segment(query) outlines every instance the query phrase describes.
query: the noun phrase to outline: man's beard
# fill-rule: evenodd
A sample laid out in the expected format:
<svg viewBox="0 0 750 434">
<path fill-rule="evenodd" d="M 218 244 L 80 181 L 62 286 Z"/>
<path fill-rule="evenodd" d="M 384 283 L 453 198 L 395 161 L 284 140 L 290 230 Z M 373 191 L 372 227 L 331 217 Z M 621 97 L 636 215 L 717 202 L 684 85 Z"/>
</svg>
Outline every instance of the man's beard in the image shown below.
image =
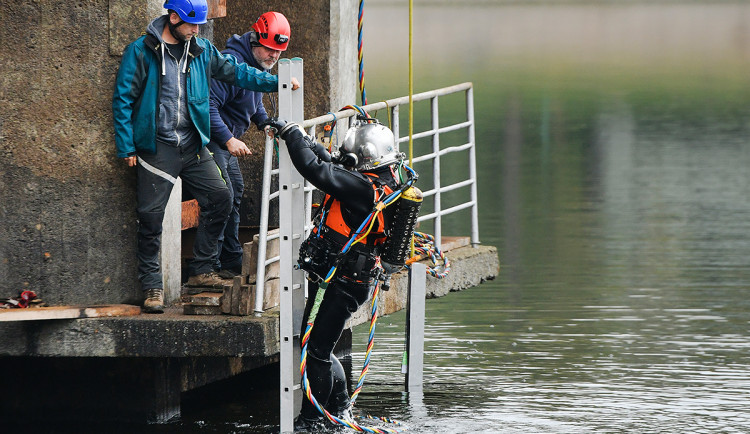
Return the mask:
<svg viewBox="0 0 750 434">
<path fill-rule="evenodd" d="M 168 25 L 169 30 L 173 37 L 179 41 L 180 42 L 186 42 L 188 38 L 184 35 L 177 31 L 177 28 L 185 22 L 181 22 L 179 25 L 174 25 L 170 22 Z"/>
<path fill-rule="evenodd" d="M 276 60 L 269 60 L 271 61 L 260 62 L 261 66 L 268 70 L 272 69 L 273 67 L 277 62 Z"/>
<path fill-rule="evenodd" d="M 277 62 L 277 60 L 271 60 L 259 59 L 253 52 L 253 56 L 258 64 L 263 68 L 267 70 L 269 70 L 273 68 L 273 67 Z"/>
</svg>

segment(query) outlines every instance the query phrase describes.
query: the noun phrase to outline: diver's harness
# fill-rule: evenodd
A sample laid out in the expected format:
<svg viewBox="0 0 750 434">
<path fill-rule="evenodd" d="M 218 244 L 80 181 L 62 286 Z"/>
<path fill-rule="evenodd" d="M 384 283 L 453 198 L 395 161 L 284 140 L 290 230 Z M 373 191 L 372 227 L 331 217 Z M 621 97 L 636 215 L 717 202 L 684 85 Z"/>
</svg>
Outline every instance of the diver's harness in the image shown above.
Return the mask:
<svg viewBox="0 0 750 434">
<path fill-rule="evenodd" d="M 298 267 L 306 272 L 309 280 L 316 283 L 324 281 L 329 271 L 333 268 L 338 270 L 339 275 L 346 279 L 366 283 L 372 276 L 383 281 L 383 290 L 388 290 L 390 275 L 400 270 L 405 264 L 410 252 L 410 245 L 422 200 L 421 191 L 412 185 L 418 176 L 414 173 L 407 182 L 395 191 L 370 174 L 365 174 L 372 180 L 377 200 L 371 213 L 365 220 L 358 230 L 354 231 L 346 224 L 340 202 L 329 195 L 318 209 L 313 221 L 314 227 L 310 235 L 301 245 L 299 254 Z M 393 204 L 397 205 L 388 218 L 384 218 L 383 211 L 386 207 Z M 333 218 L 336 226 L 338 230 L 329 223 Z M 368 231 L 362 236 L 362 231 L 366 226 Z M 379 255 L 381 267 L 376 267 Z M 347 235 L 341 232 L 342 228 Z"/>
<path fill-rule="evenodd" d="M 405 183 L 396 192 L 372 174 L 366 174 L 373 184 L 377 200 L 372 212 L 365 221 L 371 220 L 369 232 L 357 240 L 361 229 L 352 235 L 352 230 L 345 221 L 344 212 L 339 201 L 328 195 L 318 209 L 313 221 L 314 227 L 310 235 L 301 245 L 299 254 L 298 267 L 307 272 L 308 279 L 317 283 L 321 283 L 332 266 L 336 267 L 340 276 L 354 281 L 365 282 L 371 277 L 380 278 L 384 281 L 383 290 L 388 290 L 388 286 L 390 275 L 400 270 L 404 265 L 409 254 L 411 240 L 422 200 L 421 191 L 411 185 L 413 181 Z M 396 207 L 387 219 L 378 211 L 395 202 Z M 398 199 L 389 203 L 384 201 L 395 193 Z M 382 270 L 375 266 L 380 255 Z M 349 249 L 343 248 L 354 239 Z"/>
</svg>

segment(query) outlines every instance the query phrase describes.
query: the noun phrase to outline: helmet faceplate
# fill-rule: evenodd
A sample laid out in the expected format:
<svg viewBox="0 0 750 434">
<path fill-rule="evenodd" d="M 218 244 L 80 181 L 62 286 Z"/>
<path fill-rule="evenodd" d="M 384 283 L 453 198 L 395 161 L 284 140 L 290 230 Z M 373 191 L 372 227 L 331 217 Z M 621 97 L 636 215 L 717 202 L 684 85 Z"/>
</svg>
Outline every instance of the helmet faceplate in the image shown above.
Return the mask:
<svg viewBox="0 0 750 434">
<path fill-rule="evenodd" d="M 379 123 L 371 123 L 357 122 L 347 131 L 340 149 L 341 153 L 350 153 L 355 155 L 357 159 L 356 170 L 361 171 L 370 170 L 389 165 L 401 161 L 405 156 L 396 149 L 395 139 L 391 130 Z"/>
</svg>

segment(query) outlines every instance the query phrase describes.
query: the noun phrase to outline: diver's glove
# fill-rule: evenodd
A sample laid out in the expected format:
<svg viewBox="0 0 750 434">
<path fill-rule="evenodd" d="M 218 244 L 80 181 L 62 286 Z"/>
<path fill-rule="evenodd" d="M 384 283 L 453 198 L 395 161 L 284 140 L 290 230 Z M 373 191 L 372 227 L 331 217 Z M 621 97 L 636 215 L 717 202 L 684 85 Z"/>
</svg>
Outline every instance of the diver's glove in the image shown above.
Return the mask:
<svg viewBox="0 0 750 434">
<path fill-rule="evenodd" d="M 274 134 L 279 134 L 282 129 L 287 125 L 286 121 L 282 119 L 268 117 L 257 126 L 261 130 L 265 130 L 266 127 L 270 127 L 273 130 Z"/>
<path fill-rule="evenodd" d="M 295 140 L 306 137 L 305 131 L 297 123 L 291 122 L 287 123 L 284 119 L 268 118 L 258 126 L 263 128 L 268 127 L 273 131 L 275 136 L 280 138 L 287 142 L 291 140 Z"/>
</svg>

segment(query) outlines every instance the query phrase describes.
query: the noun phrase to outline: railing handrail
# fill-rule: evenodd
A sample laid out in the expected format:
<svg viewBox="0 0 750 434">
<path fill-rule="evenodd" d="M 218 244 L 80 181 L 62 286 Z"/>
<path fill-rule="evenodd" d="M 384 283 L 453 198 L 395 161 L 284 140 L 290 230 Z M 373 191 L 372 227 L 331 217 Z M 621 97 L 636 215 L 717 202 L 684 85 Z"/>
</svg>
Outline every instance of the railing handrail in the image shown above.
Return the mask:
<svg viewBox="0 0 750 434">
<path fill-rule="evenodd" d="M 426 100 L 438 96 L 442 96 L 471 89 L 474 85 L 470 82 L 464 82 L 464 83 L 420 93 L 412 96 L 412 100 L 415 102 Z M 334 121 L 342 118 L 346 118 L 354 116 L 360 112 L 353 109 L 345 109 L 332 114 L 331 113 L 321 116 L 315 118 L 307 119 L 303 122 L 302 127 L 307 128 L 321 124 Z M 369 104 L 361 107 L 364 111 L 375 111 L 409 103 L 409 97 L 407 96 Z"/>
<path fill-rule="evenodd" d="M 436 159 L 438 168 L 435 172 L 433 182 L 436 187 L 423 193 L 425 198 L 434 196 L 435 210 L 431 213 L 420 216 L 417 221 L 436 220 L 434 236 L 437 246 L 441 245 L 441 216 L 471 208 L 472 214 L 471 245 L 479 244 L 478 238 L 476 180 L 473 103 L 473 85 L 470 81 L 459 84 L 416 94 L 410 99 L 415 102 L 433 99 L 432 125 L 431 129 L 413 134 L 412 139 L 432 136 L 436 139 L 440 134 L 468 128 L 468 142 L 440 149 L 439 140 L 434 151 L 413 158 L 413 163 Z M 269 201 L 279 196 L 278 190 L 272 193 L 266 190 L 262 191 L 261 215 L 267 219 L 261 222 L 261 231 L 259 235 L 256 290 L 256 313 L 262 312 L 262 307 L 265 273 L 265 267 L 280 258 L 266 258 L 266 244 L 269 240 L 278 238 L 278 235 L 268 235 L 268 213 Z M 438 127 L 436 104 L 435 98 L 466 91 L 467 120 L 443 127 Z M 469 175 L 467 179 L 444 186 L 440 185 L 439 160 L 442 155 L 469 150 L 470 156 Z M 406 96 L 361 106 L 367 112 L 390 109 L 394 118 L 394 133 L 397 143 L 407 142 L 410 136 L 398 137 L 398 107 L 409 103 L 410 97 Z M 315 136 L 315 126 L 352 117 L 360 113 L 356 110 L 348 108 L 336 112 L 304 120 L 301 125 L 310 136 Z M 448 208 L 442 209 L 440 201 L 440 194 L 464 187 L 471 187 L 470 199 Z M 264 171 L 263 180 L 263 189 L 270 189 L 270 177 L 278 173 L 278 169 Z M 310 205 L 313 188 L 305 181 L 305 203 Z M 267 138 L 265 167 L 269 168 L 268 152 L 273 153 L 272 139 Z M 306 223 L 305 232 L 306 236 L 312 226 Z M 310 211 L 308 205 L 306 209 L 308 220 Z"/>
</svg>

